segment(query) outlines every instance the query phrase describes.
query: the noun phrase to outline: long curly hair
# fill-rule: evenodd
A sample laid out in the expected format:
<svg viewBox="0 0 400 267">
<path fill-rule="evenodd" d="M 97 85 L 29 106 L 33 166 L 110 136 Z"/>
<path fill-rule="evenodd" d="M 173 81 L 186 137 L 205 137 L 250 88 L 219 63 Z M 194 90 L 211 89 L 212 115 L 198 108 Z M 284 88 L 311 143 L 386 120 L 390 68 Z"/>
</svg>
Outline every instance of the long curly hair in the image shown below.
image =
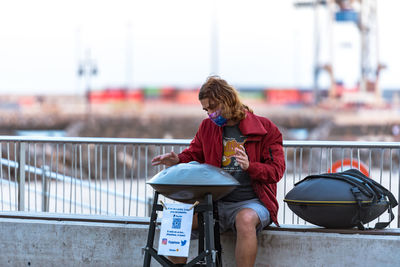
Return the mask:
<svg viewBox="0 0 400 267">
<path fill-rule="evenodd" d="M 238 92 L 234 87 L 230 85 L 223 79 L 218 76 L 209 76 L 206 81 L 201 87 L 198 96 L 199 100 L 202 100 L 206 98 L 218 104 L 222 104 L 221 113 L 222 111 L 222 116 L 233 121 L 239 121 L 245 118 L 246 114 L 246 110 L 250 112 L 253 112 L 248 106 L 243 104 L 240 99 Z"/>
</svg>

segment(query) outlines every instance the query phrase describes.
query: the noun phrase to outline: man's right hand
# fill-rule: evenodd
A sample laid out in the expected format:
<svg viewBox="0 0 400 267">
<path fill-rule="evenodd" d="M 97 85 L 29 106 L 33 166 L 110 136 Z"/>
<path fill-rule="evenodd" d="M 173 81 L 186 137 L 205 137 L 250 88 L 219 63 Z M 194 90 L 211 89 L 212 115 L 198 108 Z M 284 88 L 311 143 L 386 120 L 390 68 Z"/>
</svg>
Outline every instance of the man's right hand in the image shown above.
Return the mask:
<svg viewBox="0 0 400 267">
<path fill-rule="evenodd" d="M 152 159 L 152 164 L 153 166 L 162 164 L 167 166 L 169 167 L 175 165 L 179 163 L 179 158 L 177 154 L 172 151 L 172 152 L 157 156 Z"/>
</svg>

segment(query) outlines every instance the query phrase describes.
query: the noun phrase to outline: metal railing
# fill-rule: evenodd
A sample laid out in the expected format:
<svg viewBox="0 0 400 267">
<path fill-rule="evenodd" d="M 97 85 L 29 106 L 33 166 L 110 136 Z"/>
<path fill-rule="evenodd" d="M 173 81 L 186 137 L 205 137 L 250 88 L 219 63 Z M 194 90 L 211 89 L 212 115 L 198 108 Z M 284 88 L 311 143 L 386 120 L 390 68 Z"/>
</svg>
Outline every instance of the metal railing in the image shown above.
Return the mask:
<svg viewBox="0 0 400 267">
<path fill-rule="evenodd" d="M 21 211 L 122 216 L 139 216 L 144 217 L 148 215 L 154 190 L 145 183 L 164 167 L 151 165 L 151 158 L 159 154 L 174 151 L 178 153 L 189 145 L 190 139 L 139 139 L 105 138 L 47 138 L 3 136 L 0 139 L 0 211 Z M 350 163 L 355 167 L 365 172 L 388 189 L 399 199 L 400 161 L 400 143 L 376 142 L 303 141 L 284 141 L 285 160 L 287 167 L 284 176 L 278 184 L 278 200 L 280 204 L 279 221 L 285 224 L 307 224 L 293 213 L 283 202 L 284 197 L 296 182 L 311 174 L 323 173 L 329 170 L 339 171 L 348 168 Z M 383 221 L 389 219 L 386 213 L 376 220 Z M 398 218 L 397 223 L 393 222 L 389 227 L 399 227 L 400 223 Z M 399 214 L 399 209 L 395 209 L 395 215 Z M 167 202 L 172 200 L 163 199 Z"/>
</svg>

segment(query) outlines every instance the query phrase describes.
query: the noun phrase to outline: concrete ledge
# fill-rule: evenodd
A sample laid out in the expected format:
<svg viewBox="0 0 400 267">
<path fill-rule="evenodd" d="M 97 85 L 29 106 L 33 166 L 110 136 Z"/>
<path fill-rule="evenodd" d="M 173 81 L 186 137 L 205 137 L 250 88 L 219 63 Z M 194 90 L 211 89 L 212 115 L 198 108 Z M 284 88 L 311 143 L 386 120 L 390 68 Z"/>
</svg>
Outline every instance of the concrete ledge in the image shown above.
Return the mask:
<svg viewBox="0 0 400 267">
<path fill-rule="evenodd" d="M 400 236 L 400 229 L 398 228 L 375 229 L 361 230 L 356 229 L 358 228 L 346 229 L 329 229 L 321 227 L 310 225 L 291 225 L 285 224 L 278 227 L 270 226 L 265 230 L 276 231 L 302 232 L 326 233 L 348 234 L 371 235 L 383 235 Z"/>
<path fill-rule="evenodd" d="M 0 266 L 143 266 L 143 260 L 142 247 L 144 247 L 147 239 L 148 227 L 144 222 L 142 224 L 126 223 L 83 222 L 71 221 L 5 218 L 0 218 Z M 270 229 L 263 231 L 259 237 L 259 248 L 256 266 L 374 266 L 396 266 L 400 261 L 400 254 L 397 250 L 400 246 L 400 235 L 392 235 L 362 234 L 354 233 L 350 234 L 293 230 L 288 232 L 287 227 L 279 229 Z M 235 237 L 231 232 L 222 235 L 223 256 L 224 266 L 235 266 L 234 259 L 234 251 Z M 192 240 L 191 249 L 191 257 L 195 257 L 197 250 L 197 242 Z M 153 258 L 151 266 L 159 266 Z"/>
</svg>

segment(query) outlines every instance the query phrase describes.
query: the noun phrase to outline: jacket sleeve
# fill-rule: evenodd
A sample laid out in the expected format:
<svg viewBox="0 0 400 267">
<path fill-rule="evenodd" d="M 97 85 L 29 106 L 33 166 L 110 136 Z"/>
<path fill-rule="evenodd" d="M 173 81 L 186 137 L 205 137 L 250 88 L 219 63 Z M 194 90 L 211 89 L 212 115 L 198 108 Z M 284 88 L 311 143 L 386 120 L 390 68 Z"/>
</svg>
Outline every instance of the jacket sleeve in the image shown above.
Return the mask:
<svg viewBox="0 0 400 267">
<path fill-rule="evenodd" d="M 261 157 L 260 162 L 250 162 L 247 170 L 252 180 L 258 181 L 265 184 L 270 184 L 277 183 L 282 177 L 284 173 L 285 169 L 285 163 L 283 147 L 282 139 L 282 135 L 278 128 L 274 124 L 269 130 L 267 135 L 262 138 L 261 145 Z"/>
<path fill-rule="evenodd" d="M 203 127 L 204 122 L 202 122 L 199 127 L 198 131 L 193 139 L 190 144 L 189 147 L 184 150 L 179 154 L 178 155 L 180 163 L 186 163 L 192 161 L 196 161 L 202 163 L 204 163 L 204 159 L 202 133 L 204 126 Z"/>
</svg>

